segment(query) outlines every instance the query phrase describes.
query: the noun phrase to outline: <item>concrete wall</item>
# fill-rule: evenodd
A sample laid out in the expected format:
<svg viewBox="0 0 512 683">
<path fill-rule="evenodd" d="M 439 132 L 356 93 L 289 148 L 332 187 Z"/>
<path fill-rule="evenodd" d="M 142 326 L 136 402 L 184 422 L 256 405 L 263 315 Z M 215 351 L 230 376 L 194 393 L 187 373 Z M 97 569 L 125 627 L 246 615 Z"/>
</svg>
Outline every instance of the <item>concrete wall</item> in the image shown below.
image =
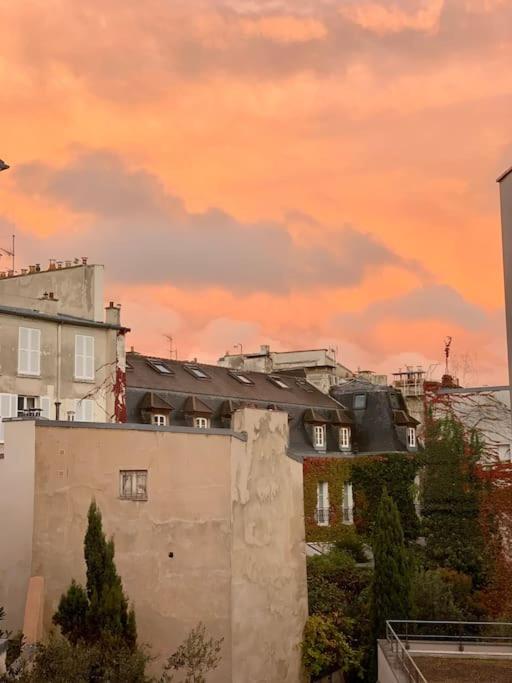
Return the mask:
<svg viewBox="0 0 512 683">
<path fill-rule="evenodd" d="M 6 423 L 5 428 L 6 439 L 4 457 L 0 459 L 0 605 L 5 608 L 7 629 L 17 630 L 22 626 L 28 584 L 31 573 L 31 567 L 33 536 L 35 474 L 35 426 L 33 421 Z"/>
<path fill-rule="evenodd" d="M 140 641 L 151 643 L 153 653 L 161 658 L 173 652 L 192 627 L 202 620 L 212 636 L 224 638 L 221 667 L 208 679 L 214 682 L 300 681 L 300 654 L 298 647 L 307 614 L 301 465 L 286 456 L 287 421 L 284 413 L 244 409 L 235 415 L 236 428 L 248 434 L 247 441 L 231 432 L 127 425 L 36 424 L 24 420 L 6 424 L 9 437 L 5 459 L 0 461 L 0 500 L 17 485 L 23 496 L 11 494 L 8 508 L 0 509 L 22 525 L 24 541 L 11 552 L 1 554 L 0 569 L 14 584 L 11 627 L 20 627 L 24 605 L 13 606 L 14 599 L 23 602 L 29 575 L 44 577 L 46 590 L 43 627 L 48 630 L 60 596 L 73 578 L 85 583 L 83 544 L 88 506 L 94 496 L 102 512 L 105 532 L 115 538 L 117 566 L 127 593 L 136 610 Z M 136 502 L 119 498 L 119 471 L 123 469 L 148 469 L 148 500 Z M 32 553 L 26 551 L 31 539 L 29 501 L 31 488 L 34 508 Z M 9 536 L 1 547 L 13 547 Z"/>
<path fill-rule="evenodd" d="M 5 278 L 0 278 L 0 303 L 7 306 L 32 309 L 48 312 L 59 312 L 102 322 L 104 318 L 103 285 L 103 265 L 81 265 L 57 270 L 46 270 L 34 273 Z M 45 292 L 53 292 L 57 301 L 53 302 L 42 302 L 41 298 Z"/>
<path fill-rule="evenodd" d="M 232 575 L 232 594 L 233 680 L 239 683 L 265 681 L 295 682 L 300 680 L 300 656 L 299 647 L 308 610 L 307 602 L 302 464 L 291 459 L 285 454 L 288 440 L 288 422 L 286 413 L 260 410 L 243 410 L 234 414 L 234 430 L 247 432 L 248 440 L 245 449 L 233 449 L 231 473 L 233 529 Z"/>
</svg>

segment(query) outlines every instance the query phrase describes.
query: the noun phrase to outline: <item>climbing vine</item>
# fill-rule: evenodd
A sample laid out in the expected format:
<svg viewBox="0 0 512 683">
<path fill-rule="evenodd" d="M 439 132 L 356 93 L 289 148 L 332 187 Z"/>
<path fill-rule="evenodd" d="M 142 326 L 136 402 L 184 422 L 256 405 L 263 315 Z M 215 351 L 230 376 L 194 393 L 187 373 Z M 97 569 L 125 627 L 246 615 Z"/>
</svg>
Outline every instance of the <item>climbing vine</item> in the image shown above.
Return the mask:
<svg viewBox="0 0 512 683">
<path fill-rule="evenodd" d="M 343 524 L 343 516 L 342 512 L 344 484 L 350 481 L 350 461 L 338 458 L 309 458 L 304 460 L 304 501 L 306 536 L 306 541 L 327 542 L 334 542 L 342 538 L 350 528 Z M 322 481 L 328 483 L 329 497 L 329 526 L 319 526 L 316 519 L 317 495 L 317 484 Z"/>
<path fill-rule="evenodd" d="M 354 489 L 354 500 L 355 506 L 354 519 L 357 530 L 361 533 L 370 534 L 373 530 L 377 509 L 384 485 L 395 502 L 399 510 L 404 536 L 408 539 L 415 539 L 419 534 L 419 522 L 416 512 L 414 502 L 418 492 L 415 485 L 415 478 L 422 461 L 420 454 L 404 453 L 396 453 L 388 455 L 366 456 L 355 459 L 352 468 L 352 481 Z"/>
</svg>

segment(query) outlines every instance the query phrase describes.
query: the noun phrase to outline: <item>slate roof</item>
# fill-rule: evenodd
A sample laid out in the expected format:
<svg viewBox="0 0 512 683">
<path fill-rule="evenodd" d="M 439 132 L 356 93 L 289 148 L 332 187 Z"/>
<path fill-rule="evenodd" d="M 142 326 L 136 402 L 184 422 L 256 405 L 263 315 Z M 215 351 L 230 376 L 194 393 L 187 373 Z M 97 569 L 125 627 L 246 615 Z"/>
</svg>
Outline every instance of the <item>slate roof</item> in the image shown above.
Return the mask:
<svg viewBox="0 0 512 683">
<path fill-rule="evenodd" d="M 304 418 L 306 411 L 311 410 L 327 425 L 327 454 L 341 456 L 336 428 L 341 415 L 346 422 L 351 418 L 338 401 L 324 394 L 301 378 L 296 378 L 277 371 L 270 376 L 264 373 L 245 371 L 239 373 L 229 368 L 193 362 L 179 361 L 150 357 L 131 352 L 127 354 L 127 416 L 129 422 L 143 422 L 141 411 L 147 403 L 148 392 L 153 394 L 152 402 L 158 399 L 175 407 L 170 424 L 184 425 L 191 405 L 204 407 L 199 412 L 205 414 L 205 408 L 210 410 L 212 427 L 227 427 L 230 414 L 242 405 L 283 410 L 289 414 L 290 439 L 289 448 L 295 455 L 322 456 L 313 447 L 306 428 Z M 208 377 L 200 379 L 190 372 L 190 367 L 196 367 Z M 163 365 L 170 372 L 162 374 L 155 369 L 155 363 Z M 235 378 L 238 373 L 249 379 L 251 384 L 242 383 Z M 286 388 L 276 385 L 273 376 L 285 382 Z"/>
<path fill-rule="evenodd" d="M 401 392 L 392 387 L 373 384 L 364 380 L 357 379 L 348 381 L 332 388 L 330 394 L 337 400 L 343 404 L 353 417 L 354 423 L 352 427 L 353 437 L 358 446 L 359 453 L 376 454 L 380 453 L 405 452 L 409 451 L 406 440 L 406 426 L 414 427 L 419 423 L 409 415 L 405 401 Z M 362 408 L 354 408 L 355 396 L 366 395 L 366 406 Z"/>
</svg>

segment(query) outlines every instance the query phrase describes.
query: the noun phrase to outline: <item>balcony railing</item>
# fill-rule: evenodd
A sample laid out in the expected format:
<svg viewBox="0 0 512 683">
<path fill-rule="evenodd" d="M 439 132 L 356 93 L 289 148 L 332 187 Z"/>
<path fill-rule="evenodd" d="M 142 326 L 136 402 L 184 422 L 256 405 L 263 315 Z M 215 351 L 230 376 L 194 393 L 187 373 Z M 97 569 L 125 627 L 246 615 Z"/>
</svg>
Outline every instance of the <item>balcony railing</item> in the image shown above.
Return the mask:
<svg viewBox="0 0 512 683">
<path fill-rule="evenodd" d="M 41 408 L 31 408 L 27 409 L 21 409 L 17 411 L 18 417 L 35 417 L 37 418 L 41 417 L 41 412 L 42 412 Z"/>
<path fill-rule="evenodd" d="M 326 526 L 329 525 L 329 508 L 316 508 L 315 515 L 315 519 L 318 525 Z"/>
</svg>

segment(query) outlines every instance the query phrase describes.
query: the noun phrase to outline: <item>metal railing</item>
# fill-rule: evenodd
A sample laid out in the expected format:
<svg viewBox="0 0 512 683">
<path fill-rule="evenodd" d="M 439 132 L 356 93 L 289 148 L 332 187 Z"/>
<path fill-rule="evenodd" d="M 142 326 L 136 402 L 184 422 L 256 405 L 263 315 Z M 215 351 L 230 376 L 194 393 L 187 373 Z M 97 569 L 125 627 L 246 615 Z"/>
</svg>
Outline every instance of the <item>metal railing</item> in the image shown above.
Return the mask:
<svg viewBox="0 0 512 683">
<path fill-rule="evenodd" d="M 427 683 L 427 681 L 408 652 L 407 646 L 402 641 L 395 631 L 391 624 L 396 622 L 386 621 L 386 638 L 390 647 L 391 652 L 401 669 L 408 677 L 411 683 Z"/>
<path fill-rule="evenodd" d="M 471 645 L 490 646 L 508 646 L 511 651 L 503 653 L 512 658 L 512 623 L 508 622 L 434 621 L 405 620 L 391 620 L 386 623 L 397 638 L 403 643 L 405 648 L 409 650 L 414 642 L 418 641 L 435 643 L 440 642 L 447 643 L 457 646 L 458 653 L 464 653 L 467 647 Z"/>
<path fill-rule="evenodd" d="M 317 507 L 315 511 L 315 519 L 318 525 L 329 525 L 329 508 L 319 508 Z"/>
</svg>

